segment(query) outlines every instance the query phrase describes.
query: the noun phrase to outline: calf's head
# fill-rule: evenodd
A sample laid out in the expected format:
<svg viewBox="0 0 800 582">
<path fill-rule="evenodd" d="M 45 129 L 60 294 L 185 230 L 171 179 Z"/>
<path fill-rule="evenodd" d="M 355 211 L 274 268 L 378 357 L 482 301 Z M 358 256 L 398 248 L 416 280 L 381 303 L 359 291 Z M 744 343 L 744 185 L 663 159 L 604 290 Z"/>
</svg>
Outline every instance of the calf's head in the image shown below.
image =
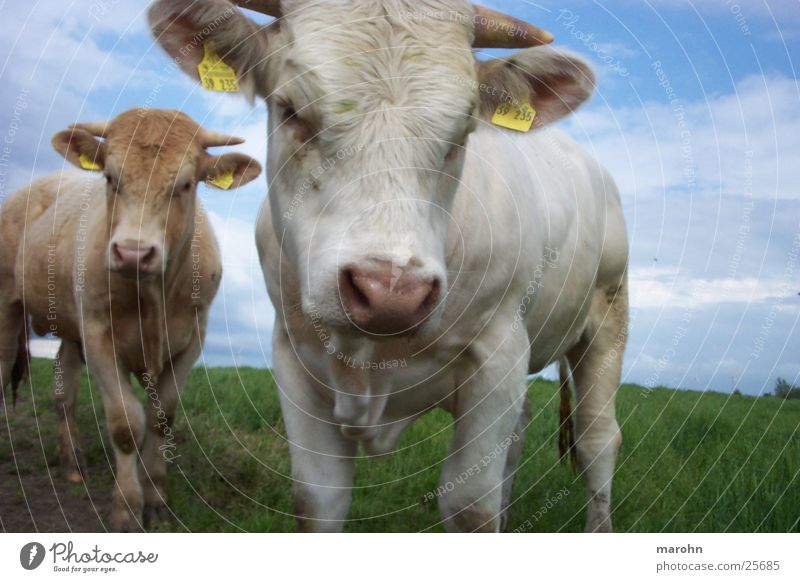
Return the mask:
<svg viewBox="0 0 800 582">
<path fill-rule="evenodd" d="M 270 26 L 258 26 L 227 0 L 157 0 L 149 10 L 150 24 L 157 39 L 184 71 L 198 79 L 198 68 L 209 45 L 236 72 L 240 89 L 249 99 L 264 98 L 269 111 L 268 164 L 273 223 L 285 257 L 298 272 L 303 310 L 334 326 L 384 336 L 432 329 L 441 313 L 448 289 L 448 233 L 454 230 L 451 210 L 464 167 L 468 135 L 489 121 L 501 102 L 534 105 L 537 127 L 563 117 L 590 96 L 595 82 L 591 70 L 580 58 L 546 48 L 529 48 L 502 60 L 478 61 L 471 52 L 474 47 L 531 47 L 551 41 L 551 35 L 534 27 L 461 0 L 422 3 L 410 0 L 344 0 L 336 3 L 311 0 L 239 0 L 239 5 L 279 16 Z"/>
<path fill-rule="evenodd" d="M 256 178 L 261 170 L 260 164 L 248 156 L 236 152 L 212 157 L 205 148 L 243 143 L 242 139 L 218 134 L 205 130 L 181 112 L 158 110 L 131 110 L 108 122 L 77 124 L 54 135 L 52 141 L 54 148 L 69 161 L 80 168 L 103 173 L 107 184 L 108 252 L 108 268 L 124 275 L 141 277 L 163 274 L 174 255 L 184 247 L 195 227 L 197 183 L 204 181 L 211 186 L 225 189 L 239 186 Z"/>
</svg>

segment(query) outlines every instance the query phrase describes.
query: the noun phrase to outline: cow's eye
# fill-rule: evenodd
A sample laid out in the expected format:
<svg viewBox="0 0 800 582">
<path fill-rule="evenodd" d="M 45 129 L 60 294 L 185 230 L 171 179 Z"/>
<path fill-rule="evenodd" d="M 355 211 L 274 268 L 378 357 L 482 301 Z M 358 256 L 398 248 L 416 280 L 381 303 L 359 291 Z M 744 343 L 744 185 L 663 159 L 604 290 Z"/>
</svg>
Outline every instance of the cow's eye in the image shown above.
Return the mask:
<svg viewBox="0 0 800 582">
<path fill-rule="evenodd" d="M 284 123 L 291 123 L 298 120 L 297 113 L 295 109 L 290 105 L 288 105 L 283 108 L 282 118 Z"/>
<path fill-rule="evenodd" d="M 293 130 L 296 138 L 302 142 L 307 142 L 314 136 L 310 126 L 307 121 L 300 116 L 295 108 L 291 103 L 284 101 L 278 101 L 278 104 L 281 109 L 280 114 L 282 124 L 284 128 Z"/>
<path fill-rule="evenodd" d="M 104 176 L 108 187 L 112 192 L 116 192 L 118 189 L 118 183 L 116 179 L 113 175 L 106 173 Z"/>
<path fill-rule="evenodd" d="M 463 145 L 456 144 L 451 147 L 448 151 L 445 157 L 445 162 L 451 162 L 455 160 L 458 156 L 463 148 Z"/>
<path fill-rule="evenodd" d="M 188 179 L 182 182 L 178 182 L 173 190 L 173 195 L 179 196 L 183 194 L 189 193 L 192 189 L 194 185 L 192 179 Z"/>
</svg>

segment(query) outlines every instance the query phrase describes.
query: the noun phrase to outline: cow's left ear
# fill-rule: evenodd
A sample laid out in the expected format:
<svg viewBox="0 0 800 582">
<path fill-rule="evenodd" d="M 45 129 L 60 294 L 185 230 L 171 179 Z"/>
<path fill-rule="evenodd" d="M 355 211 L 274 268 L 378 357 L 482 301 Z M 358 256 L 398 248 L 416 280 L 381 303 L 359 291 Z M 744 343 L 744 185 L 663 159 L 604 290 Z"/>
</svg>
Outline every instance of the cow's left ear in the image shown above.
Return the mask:
<svg viewBox="0 0 800 582">
<path fill-rule="evenodd" d="M 218 156 L 206 155 L 203 173 L 205 182 L 213 187 L 225 190 L 236 188 L 248 183 L 258 177 L 262 169 L 260 163 L 248 156 L 240 153 L 231 153 Z"/>
<path fill-rule="evenodd" d="M 513 106 L 530 105 L 536 111 L 532 127 L 544 125 L 554 122 L 573 111 L 590 97 L 595 87 L 595 75 L 588 63 L 576 55 L 546 47 L 536 47 L 516 53 L 510 57 L 478 62 L 478 75 L 480 87 L 481 116 L 489 121 L 494 117 L 502 103 L 508 103 Z"/>
<path fill-rule="evenodd" d="M 68 161 L 74 165 L 85 170 L 100 171 L 104 168 L 106 153 L 106 148 L 105 144 L 88 131 L 77 127 L 56 133 L 51 140 L 53 147 Z"/>
<path fill-rule="evenodd" d="M 269 92 L 266 86 L 269 45 L 267 27 L 261 27 L 245 16 L 229 0 L 156 0 L 148 10 L 148 19 L 152 32 L 159 43 L 182 70 L 194 79 L 202 82 L 207 88 L 218 91 L 242 92 L 252 104 L 256 95 L 266 97 Z M 198 68 L 203 63 L 217 71 L 203 79 Z M 222 65 L 216 64 L 221 59 Z"/>
</svg>

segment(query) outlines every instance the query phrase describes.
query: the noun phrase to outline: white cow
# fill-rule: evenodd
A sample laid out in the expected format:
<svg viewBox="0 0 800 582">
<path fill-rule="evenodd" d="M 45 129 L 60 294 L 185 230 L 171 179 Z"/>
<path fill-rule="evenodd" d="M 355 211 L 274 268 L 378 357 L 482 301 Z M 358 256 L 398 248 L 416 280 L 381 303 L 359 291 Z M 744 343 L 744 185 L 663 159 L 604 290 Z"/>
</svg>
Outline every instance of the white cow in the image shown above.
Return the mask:
<svg viewBox="0 0 800 582">
<path fill-rule="evenodd" d="M 186 72 L 196 76 L 208 43 L 236 74 L 240 88 L 250 98 L 264 98 L 269 111 L 269 196 L 258 218 L 256 239 L 269 292 L 277 312 L 273 342 L 275 372 L 290 446 L 297 526 L 308 531 L 339 531 L 347 520 L 357 445 L 376 455 L 392 452 L 405 428 L 430 409 L 441 406 L 454 416 L 454 433 L 436 494 L 445 527 L 453 531 L 496 531 L 502 529 L 529 416 L 526 406 L 526 375 L 560 359 L 563 377 L 571 373 L 577 395 L 575 445 L 588 490 L 587 531 L 610 531 L 611 480 L 621 436 L 613 409 L 627 330 L 626 231 L 617 189 L 608 174 L 565 134 L 546 126 L 568 114 L 592 95 L 595 77 L 587 63 L 573 55 L 543 47 L 522 50 L 507 59 L 477 61 L 472 46 L 532 46 L 551 40 L 545 32 L 459 0 L 255 1 L 240 3 L 280 17 L 272 26 L 259 27 L 226 0 L 158 0 L 150 9 L 150 22 L 157 39 Z M 517 132 L 490 122 L 504 102 L 515 116 L 525 118 L 525 104 L 537 111 L 531 132 Z"/>
</svg>

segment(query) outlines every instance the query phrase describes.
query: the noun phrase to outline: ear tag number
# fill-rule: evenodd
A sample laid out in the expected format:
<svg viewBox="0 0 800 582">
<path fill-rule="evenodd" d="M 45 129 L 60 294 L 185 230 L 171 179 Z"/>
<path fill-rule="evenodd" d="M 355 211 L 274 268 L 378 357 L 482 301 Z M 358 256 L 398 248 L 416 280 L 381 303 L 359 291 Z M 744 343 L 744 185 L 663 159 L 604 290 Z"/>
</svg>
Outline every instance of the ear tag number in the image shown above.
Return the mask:
<svg viewBox="0 0 800 582">
<path fill-rule="evenodd" d="M 515 105 L 507 102 L 502 102 L 497 108 L 491 120 L 493 124 L 509 129 L 521 132 L 528 132 L 531 128 L 536 115 L 535 109 L 528 104 Z"/>
<path fill-rule="evenodd" d="M 94 161 L 85 154 L 79 154 L 79 162 L 82 169 L 93 171 L 98 171 L 102 170 L 102 166 Z"/>
<path fill-rule="evenodd" d="M 234 182 L 234 177 L 233 170 L 229 170 L 212 179 L 207 182 L 223 190 L 227 190 L 230 189 Z"/>
<path fill-rule="evenodd" d="M 198 71 L 201 83 L 205 89 L 220 92 L 239 92 L 239 85 L 235 70 L 221 60 L 215 50 L 212 41 L 208 40 L 204 42 L 204 55 L 203 59 L 198 66 Z"/>
</svg>

